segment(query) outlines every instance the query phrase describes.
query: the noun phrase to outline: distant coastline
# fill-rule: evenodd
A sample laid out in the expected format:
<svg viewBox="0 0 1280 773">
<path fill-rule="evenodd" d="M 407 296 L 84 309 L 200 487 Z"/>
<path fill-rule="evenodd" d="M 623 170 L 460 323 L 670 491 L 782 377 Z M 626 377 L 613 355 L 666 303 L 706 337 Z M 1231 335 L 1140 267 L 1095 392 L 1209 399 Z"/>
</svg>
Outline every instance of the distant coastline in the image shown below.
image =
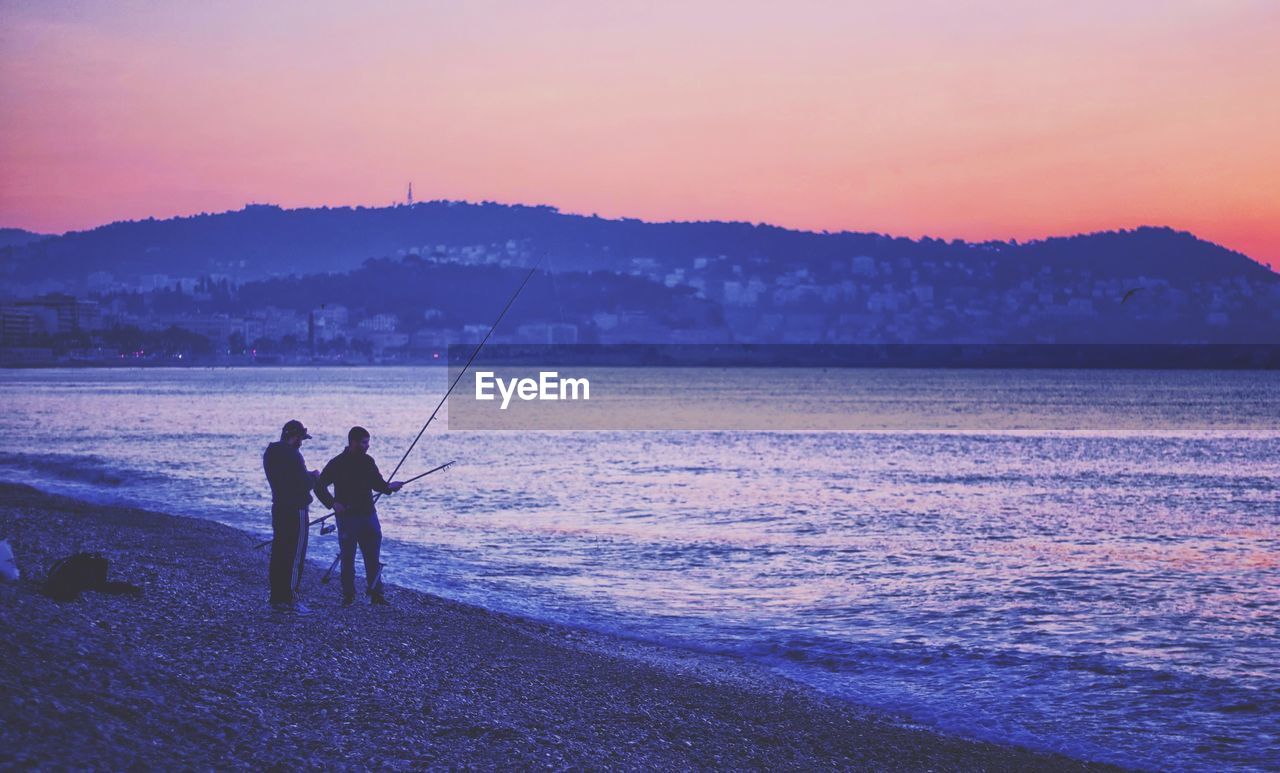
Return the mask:
<svg viewBox="0 0 1280 773">
<path fill-rule="evenodd" d="M 512 344 L 851 344 L 1131 342 L 1280 343 L 1280 275 L 1243 255 L 1183 232 L 1153 227 L 1052 238 L 1034 242 L 913 240 L 872 233 L 810 233 L 745 223 L 650 223 L 566 215 L 549 208 L 433 202 L 388 208 L 287 210 L 263 206 L 213 215 L 130 222 L 0 248 L 0 347 L 16 360 L 18 349 L 49 350 L 55 358 L 88 359 L 141 357 L 327 359 L 380 363 L 428 360 L 452 343 L 479 341 L 487 332 L 502 301 L 532 271 L 532 280 L 492 342 Z"/>
<path fill-rule="evenodd" d="M 494 365 L 548 365 L 598 367 L 833 368 L 1199 370 L 1280 370 L 1280 344 L 1169 344 L 1147 343 L 1088 344 L 992 344 L 971 342 L 950 344 L 613 344 L 492 344 L 481 350 L 478 363 Z M 463 364 L 477 351 L 474 343 L 443 346 L 431 356 L 402 356 L 391 358 L 227 355 L 183 356 L 172 355 L 96 356 L 58 355 L 47 349 L 0 349 L 0 368 L 249 368 L 278 367 L 427 367 Z"/>
</svg>

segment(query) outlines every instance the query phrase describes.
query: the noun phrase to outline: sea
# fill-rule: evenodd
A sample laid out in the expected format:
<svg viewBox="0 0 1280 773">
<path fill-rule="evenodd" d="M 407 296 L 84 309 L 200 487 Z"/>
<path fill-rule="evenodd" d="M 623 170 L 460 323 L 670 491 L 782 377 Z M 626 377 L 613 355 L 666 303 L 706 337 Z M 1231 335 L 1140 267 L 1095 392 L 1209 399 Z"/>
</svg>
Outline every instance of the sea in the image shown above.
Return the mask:
<svg viewBox="0 0 1280 773">
<path fill-rule="evenodd" d="M 795 369 L 753 371 L 748 411 L 777 413 L 772 430 L 466 431 L 448 429 L 447 411 L 426 430 L 395 476 L 401 479 L 456 461 L 380 502 L 387 581 L 496 610 L 751 661 L 828 693 L 940 731 L 1140 768 L 1191 771 L 1280 770 L 1280 371 L 889 370 L 872 373 L 880 389 L 912 410 L 947 394 L 945 413 L 959 422 L 861 430 L 787 429 L 790 419 L 837 410 L 868 372 L 823 371 L 812 389 L 797 390 Z M 302 453 L 317 468 L 343 448 L 347 428 L 359 423 L 372 433 L 371 453 L 388 476 L 448 388 L 445 367 L 0 370 L 1 478 L 72 496 L 206 518 L 269 537 L 269 499 L 260 453 L 291 417 L 312 428 Z M 1017 395 L 1020 425 L 962 420 L 991 410 L 1006 395 Z M 722 412 L 745 399 L 724 374 L 709 389 Z M 337 553 L 336 538 L 312 533 L 309 559 L 326 566 Z M 339 592 L 333 585 L 305 589 L 312 599 Z M 1089 401 L 1059 399 L 1084 388 Z"/>
</svg>

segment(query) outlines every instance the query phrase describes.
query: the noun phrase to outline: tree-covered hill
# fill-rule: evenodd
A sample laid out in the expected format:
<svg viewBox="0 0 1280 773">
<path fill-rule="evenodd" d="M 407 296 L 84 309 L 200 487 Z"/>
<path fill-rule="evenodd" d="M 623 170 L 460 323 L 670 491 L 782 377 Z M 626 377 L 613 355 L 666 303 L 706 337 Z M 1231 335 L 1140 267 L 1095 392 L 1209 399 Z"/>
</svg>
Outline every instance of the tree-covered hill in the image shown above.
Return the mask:
<svg viewBox="0 0 1280 773">
<path fill-rule="evenodd" d="M 225 274 L 241 281 L 286 274 L 310 274 L 354 269 L 367 258 L 401 254 L 418 254 L 459 260 L 526 263 L 543 256 L 553 270 L 630 270 L 637 261 L 650 261 L 662 268 L 677 269 L 701 258 L 723 258 L 733 264 L 766 266 L 771 273 L 799 267 L 825 268 L 860 255 L 887 262 L 992 263 L 997 271 L 1012 276 L 1040 267 L 1087 270 L 1097 277 L 1159 277 L 1175 285 L 1240 277 L 1264 281 L 1277 275 L 1244 255 L 1169 228 L 1148 228 L 1055 238 L 1027 243 L 914 240 L 871 233 L 816 233 L 738 222 L 691 222 L 659 223 L 566 214 L 545 206 L 511 206 L 488 203 L 428 202 L 412 206 L 290 209 L 255 204 L 236 211 L 160 220 L 118 222 L 90 230 L 19 243 L 0 240 L 0 280 L 11 284 L 39 281 L 81 282 L 94 271 L 125 279 L 153 273 L 176 277 Z"/>
</svg>

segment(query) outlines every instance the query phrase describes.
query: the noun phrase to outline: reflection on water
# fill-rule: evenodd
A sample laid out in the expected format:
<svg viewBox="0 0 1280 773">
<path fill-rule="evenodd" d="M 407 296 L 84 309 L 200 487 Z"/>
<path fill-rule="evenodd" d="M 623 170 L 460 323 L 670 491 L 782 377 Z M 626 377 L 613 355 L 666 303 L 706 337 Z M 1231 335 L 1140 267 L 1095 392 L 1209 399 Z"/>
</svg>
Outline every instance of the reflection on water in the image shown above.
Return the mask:
<svg viewBox="0 0 1280 773">
<path fill-rule="evenodd" d="M 456 457 L 460 464 L 382 503 L 389 580 L 498 608 L 758 659 L 825 689 L 967 734 L 1058 749 L 1081 756 L 1169 769 L 1269 768 L 1279 765 L 1280 502 L 1275 489 L 1280 433 L 1274 431 L 772 432 L 458 433 L 432 429 L 404 465 L 402 478 Z M 373 431 L 372 452 L 388 473 L 444 391 L 444 371 L 424 369 L 6 372 L 0 375 L 4 431 L 25 442 L 0 456 L 0 475 L 74 493 L 209 517 L 263 533 L 270 528 L 259 454 L 287 418 L 301 418 L 316 436 L 303 449 L 313 467 L 341 449 L 347 427 L 358 422 Z M 1136 395 L 1163 389 L 1190 396 L 1184 410 L 1196 413 L 1211 394 L 1216 415 L 1256 415 L 1257 399 L 1232 406 L 1230 393 L 1275 400 L 1280 373 L 1125 373 L 1134 390 L 1114 389 L 1105 411 L 1130 411 Z M 995 381 L 1026 397 L 1029 377 L 1049 396 L 1092 374 L 1008 372 Z M 752 394 L 786 395 L 786 373 L 754 380 Z M 312 555 L 326 560 L 337 544 L 313 536 Z M 905 379 L 897 389 L 904 403 L 923 399 Z M 991 377 L 955 371 L 947 379 Z"/>
</svg>

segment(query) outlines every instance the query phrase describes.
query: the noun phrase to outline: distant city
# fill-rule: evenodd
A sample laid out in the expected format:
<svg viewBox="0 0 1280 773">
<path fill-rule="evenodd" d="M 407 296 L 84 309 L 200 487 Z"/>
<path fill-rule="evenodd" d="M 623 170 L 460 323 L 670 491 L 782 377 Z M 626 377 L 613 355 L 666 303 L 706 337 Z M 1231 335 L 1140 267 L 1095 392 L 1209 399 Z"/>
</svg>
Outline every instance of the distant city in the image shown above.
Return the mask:
<svg viewBox="0 0 1280 773">
<path fill-rule="evenodd" d="M 1081 236 L 1025 244 L 896 239 L 873 234 L 812 234 L 745 224 L 654 224 L 568 216 L 547 208 L 431 203 L 366 210 L 285 210 L 263 206 L 225 214 L 107 226 L 95 231 L 43 238 L 9 231 L 0 253 L 0 362 L 6 365 L 211 364 L 407 364 L 439 361 L 449 344 L 480 341 L 504 300 L 530 265 L 542 269 L 492 341 L 513 344 L 634 343 L 1274 343 L 1280 340 L 1280 277 L 1253 260 L 1163 227 Z M 339 219 L 346 244 L 285 256 L 254 243 L 282 244 L 304 217 L 322 231 Z M 367 228 L 368 238 L 351 238 L 353 221 Z M 365 221 L 393 219 L 390 229 Z"/>
</svg>

